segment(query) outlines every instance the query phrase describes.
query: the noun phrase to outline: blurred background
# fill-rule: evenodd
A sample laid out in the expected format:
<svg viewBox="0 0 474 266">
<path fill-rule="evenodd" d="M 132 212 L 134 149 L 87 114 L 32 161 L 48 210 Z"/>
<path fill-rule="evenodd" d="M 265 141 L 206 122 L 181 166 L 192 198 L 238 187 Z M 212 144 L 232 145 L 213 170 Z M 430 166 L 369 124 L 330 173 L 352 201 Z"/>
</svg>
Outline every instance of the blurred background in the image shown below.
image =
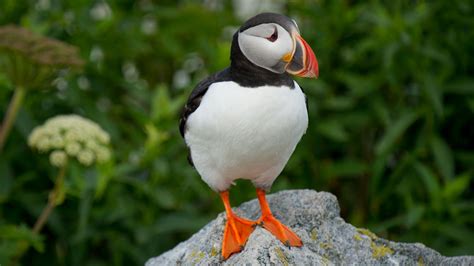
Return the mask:
<svg viewBox="0 0 474 266">
<path fill-rule="evenodd" d="M 22 26 L 32 32 L 76 46 L 84 64 L 81 71 L 60 71 L 46 87 L 28 90 L 0 157 L 0 264 L 9 262 L 21 243 L 28 242 L 33 246 L 18 261 L 25 265 L 141 265 L 150 257 L 159 255 L 187 238 L 223 211 L 218 195 L 209 189 L 186 160 L 187 150 L 178 132 L 179 113 L 193 87 L 204 77 L 229 65 L 229 54 L 232 35 L 243 21 L 261 11 L 272 11 L 286 14 L 297 21 L 304 37 L 313 48 L 319 61 L 320 76 L 318 80 L 297 79 L 308 96 L 310 126 L 284 171 L 275 183 L 272 191 L 305 188 L 331 192 L 338 197 L 343 218 L 356 226 L 367 228 L 382 237 L 395 241 L 421 242 L 445 255 L 474 254 L 474 2 L 461 0 L 439 1 L 352 1 L 345 0 L 231 1 L 74 0 L 1 0 L 0 5 L 0 26 L 11 24 Z M 71 167 L 66 174 L 66 200 L 54 210 L 39 236 L 30 230 L 46 203 L 58 170 L 50 166 L 47 156 L 30 149 L 26 141 L 32 129 L 52 116 L 74 113 L 97 122 L 111 136 L 112 160 L 96 167 Z M 4 117 L 15 88 L 14 82 L 4 73 L 0 72 L 0 117 Z M 243 181 L 231 190 L 231 199 L 234 206 L 256 197 L 250 183 Z"/>
</svg>

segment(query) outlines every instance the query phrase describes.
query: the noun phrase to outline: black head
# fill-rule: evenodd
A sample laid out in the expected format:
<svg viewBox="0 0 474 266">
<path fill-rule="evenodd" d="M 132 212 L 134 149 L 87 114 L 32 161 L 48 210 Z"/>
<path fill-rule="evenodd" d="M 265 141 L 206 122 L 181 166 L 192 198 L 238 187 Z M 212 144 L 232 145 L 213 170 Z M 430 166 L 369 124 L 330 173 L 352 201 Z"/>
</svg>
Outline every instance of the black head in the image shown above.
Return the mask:
<svg viewBox="0 0 474 266">
<path fill-rule="evenodd" d="M 231 53 L 232 68 L 248 72 L 258 72 L 258 75 L 266 74 L 270 76 L 279 75 L 286 76 L 288 73 L 308 77 L 316 77 L 318 70 L 317 60 L 314 53 L 306 42 L 301 38 L 298 27 L 295 21 L 283 15 L 272 13 L 262 13 L 247 20 L 234 35 L 232 44 Z"/>
<path fill-rule="evenodd" d="M 292 32 L 296 27 L 296 30 L 298 30 L 298 26 L 294 20 L 286 16 L 280 14 L 267 12 L 265 13 L 261 13 L 249 19 L 240 27 L 239 32 L 242 32 L 252 27 L 262 24 L 275 23 L 279 25 L 284 28 L 287 32 Z"/>
</svg>

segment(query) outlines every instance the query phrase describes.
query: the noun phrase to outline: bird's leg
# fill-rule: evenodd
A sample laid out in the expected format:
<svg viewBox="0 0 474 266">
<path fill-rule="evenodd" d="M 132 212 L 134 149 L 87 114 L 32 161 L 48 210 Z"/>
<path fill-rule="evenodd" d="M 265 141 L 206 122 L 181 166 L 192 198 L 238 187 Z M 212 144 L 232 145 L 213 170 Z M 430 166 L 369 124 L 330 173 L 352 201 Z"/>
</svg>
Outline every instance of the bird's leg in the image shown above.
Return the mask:
<svg viewBox="0 0 474 266">
<path fill-rule="evenodd" d="M 262 226 L 276 237 L 281 241 L 287 246 L 294 246 L 299 247 L 303 245 L 302 241 L 296 234 L 274 217 L 271 211 L 267 201 L 265 197 L 265 191 L 257 188 L 257 194 L 261 209 L 262 214 L 260 218 L 256 223 Z"/>
<path fill-rule="evenodd" d="M 229 191 L 225 191 L 220 193 L 221 198 L 225 207 L 227 219 L 224 231 L 222 246 L 222 255 L 225 261 L 231 254 L 239 252 L 243 249 L 249 236 L 255 228 L 255 222 L 237 216 L 232 210 L 229 200 Z"/>
</svg>

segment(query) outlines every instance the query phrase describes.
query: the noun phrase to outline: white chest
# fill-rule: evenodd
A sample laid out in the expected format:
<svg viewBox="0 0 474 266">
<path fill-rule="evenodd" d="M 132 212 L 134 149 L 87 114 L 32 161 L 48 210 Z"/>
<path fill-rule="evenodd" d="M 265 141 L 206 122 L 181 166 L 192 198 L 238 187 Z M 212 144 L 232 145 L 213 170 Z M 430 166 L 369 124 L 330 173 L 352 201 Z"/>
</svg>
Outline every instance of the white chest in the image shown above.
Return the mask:
<svg viewBox="0 0 474 266">
<path fill-rule="evenodd" d="M 266 86 L 257 88 L 250 88 L 242 87 L 233 82 L 220 82 L 210 86 L 199 107 L 188 119 L 185 139 L 190 148 L 193 161 L 196 168 L 204 180 L 215 190 L 222 190 L 236 179 L 241 178 L 254 180 L 273 181 L 283 168 L 294 149 L 307 128 L 308 120 L 304 94 L 295 82 L 295 88 Z"/>
</svg>

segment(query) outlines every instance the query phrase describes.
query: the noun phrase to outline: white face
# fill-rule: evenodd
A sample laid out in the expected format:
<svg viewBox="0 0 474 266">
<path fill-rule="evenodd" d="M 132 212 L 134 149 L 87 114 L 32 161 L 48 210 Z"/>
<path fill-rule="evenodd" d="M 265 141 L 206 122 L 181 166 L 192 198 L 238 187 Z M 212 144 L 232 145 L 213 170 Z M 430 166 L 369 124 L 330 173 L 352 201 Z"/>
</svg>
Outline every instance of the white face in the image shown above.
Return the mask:
<svg viewBox="0 0 474 266">
<path fill-rule="evenodd" d="M 287 62 L 283 61 L 283 57 L 288 54 L 292 55 L 294 51 L 294 42 L 289 32 L 279 25 L 274 23 L 265 23 L 249 28 L 244 31 L 239 33 L 238 38 L 238 42 L 241 50 L 245 57 L 251 62 L 256 65 L 276 73 L 284 73 Z"/>
</svg>

